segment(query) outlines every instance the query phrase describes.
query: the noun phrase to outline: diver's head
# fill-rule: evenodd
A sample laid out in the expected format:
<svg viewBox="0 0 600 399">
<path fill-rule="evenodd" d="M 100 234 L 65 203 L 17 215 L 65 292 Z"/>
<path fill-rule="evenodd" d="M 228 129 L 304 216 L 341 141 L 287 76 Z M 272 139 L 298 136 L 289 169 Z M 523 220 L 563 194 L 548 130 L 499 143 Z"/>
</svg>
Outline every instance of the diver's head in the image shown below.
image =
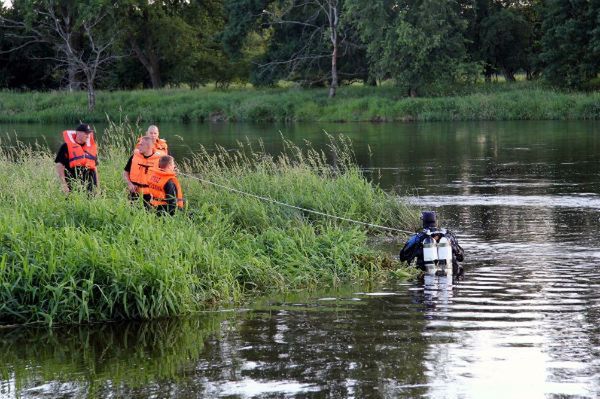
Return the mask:
<svg viewBox="0 0 600 399">
<path fill-rule="evenodd" d="M 435 228 L 436 226 L 436 213 L 433 211 L 423 211 L 422 214 L 421 218 L 423 223 L 423 227 L 424 229 L 428 229 Z"/>
</svg>

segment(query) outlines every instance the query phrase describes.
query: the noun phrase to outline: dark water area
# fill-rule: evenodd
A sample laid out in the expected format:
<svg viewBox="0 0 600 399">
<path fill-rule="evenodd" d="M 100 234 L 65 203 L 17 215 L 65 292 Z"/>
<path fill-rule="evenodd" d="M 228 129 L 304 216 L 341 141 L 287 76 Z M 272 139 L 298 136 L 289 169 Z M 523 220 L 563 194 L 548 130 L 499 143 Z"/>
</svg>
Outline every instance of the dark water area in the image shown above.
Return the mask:
<svg viewBox="0 0 600 399">
<path fill-rule="evenodd" d="M 390 282 L 363 287 L 344 287 L 336 291 L 312 292 L 255 300 L 243 308 L 223 310 L 177 320 L 47 329 L 0 328 L 0 397 L 101 397 L 354 398 L 600 398 L 600 249 L 598 242 L 600 211 L 600 125 L 596 122 L 498 122 L 490 123 L 357 124 L 272 126 L 228 125 L 160 125 L 176 157 L 183 158 L 200 145 L 234 147 L 237 140 L 261 138 L 268 152 L 281 151 L 280 133 L 298 143 L 307 138 L 317 147 L 326 148 L 327 138 L 322 129 L 351 137 L 358 161 L 367 176 L 422 208 L 437 210 L 444 225 L 455 231 L 466 253 L 464 280 L 454 285 Z M 57 147 L 63 127 L 12 126 L 0 125 L 0 134 L 15 130 L 21 140 L 31 142 L 50 132 L 45 141 Z"/>
</svg>

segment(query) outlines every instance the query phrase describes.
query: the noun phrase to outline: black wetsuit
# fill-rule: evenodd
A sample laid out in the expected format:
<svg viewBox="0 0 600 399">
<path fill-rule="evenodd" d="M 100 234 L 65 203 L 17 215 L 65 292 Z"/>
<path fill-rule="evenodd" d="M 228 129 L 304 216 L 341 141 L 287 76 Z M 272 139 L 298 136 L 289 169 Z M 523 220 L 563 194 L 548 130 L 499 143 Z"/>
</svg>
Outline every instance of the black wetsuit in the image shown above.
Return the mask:
<svg viewBox="0 0 600 399">
<path fill-rule="evenodd" d="M 423 256 L 423 240 L 432 234 L 437 233 L 441 234 L 449 240 L 452 248 L 453 275 L 460 275 L 458 262 L 462 262 L 464 259 L 464 251 L 453 234 L 449 231 L 441 229 L 434 229 L 424 230 L 411 236 L 407 241 L 400 253 L 400 260 L 410 263 L 416 258 L 417 265 L 421 270 L 425 271 L 425 268 Z"/>
</svg>

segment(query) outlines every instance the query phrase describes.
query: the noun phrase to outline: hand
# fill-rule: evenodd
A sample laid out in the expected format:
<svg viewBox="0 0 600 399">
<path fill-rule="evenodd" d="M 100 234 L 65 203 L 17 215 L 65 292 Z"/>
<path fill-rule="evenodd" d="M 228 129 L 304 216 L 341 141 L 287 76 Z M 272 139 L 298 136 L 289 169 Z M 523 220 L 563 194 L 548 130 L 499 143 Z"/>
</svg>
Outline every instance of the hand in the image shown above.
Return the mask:
<svg viewBox="0 0 600 399">
<path fill-rule="evenodd" d="M 66 182 L 64 182 L 61 184 L 61 188 L 62 190 L 65 194 L 69 194 L 70 192 L 70 190 Z"/>
<path fill-rule="evenodd" d="M 129 182 L 128 183 L 128 189 L 131 193 L 135 193 L 137 190 L 136 186 L 133 183 Z"/>
</svg>

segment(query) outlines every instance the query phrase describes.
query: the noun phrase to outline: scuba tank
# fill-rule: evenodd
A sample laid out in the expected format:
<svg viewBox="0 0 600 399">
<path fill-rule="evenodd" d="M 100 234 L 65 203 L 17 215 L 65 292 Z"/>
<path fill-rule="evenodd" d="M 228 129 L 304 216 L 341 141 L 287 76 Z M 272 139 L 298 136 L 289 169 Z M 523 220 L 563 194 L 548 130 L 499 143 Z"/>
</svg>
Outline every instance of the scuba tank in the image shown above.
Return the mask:
<svg viewBox="0 0 600 399">
<path fill-rule="evenodd" d="M 452 275 L 452 259 L 453 261 L 452 253 L 452 249 L 450 241 L 446 237 L 442 236 L 439 240 L 437 244 L 438 266 L 438 270 L 435 274 L 451 277 Z"/>
<path fill-rule="evenodd" d="M 422 241 L 423 251 L 423 259 L 427 274 L 434 274 L 435 268 L 436 263 L 438 259 L 438 254 L 437 245 L 434 239 L 428 236 Z"/>
</svg>

